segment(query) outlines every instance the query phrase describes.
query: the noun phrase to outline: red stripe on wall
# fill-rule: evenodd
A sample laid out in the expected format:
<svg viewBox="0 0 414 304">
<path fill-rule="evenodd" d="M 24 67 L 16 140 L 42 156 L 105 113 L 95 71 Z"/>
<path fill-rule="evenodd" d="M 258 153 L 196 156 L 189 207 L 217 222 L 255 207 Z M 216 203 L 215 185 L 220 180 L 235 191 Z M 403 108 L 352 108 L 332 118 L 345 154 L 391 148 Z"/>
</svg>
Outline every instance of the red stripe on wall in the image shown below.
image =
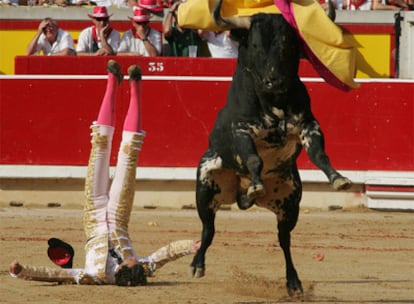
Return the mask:
<svg viewBox="0 0 414 304">
<path fill-rule="evenodd" d="M 414 192 L 414 186 L 393 186 L 375 185 L 367 185 L 365 186 L 366 190 L 371 191 L 390 192 Z"/>
<path fill-rule="evenodd" d="M 395 30 L 393 24 L 339 24 L 344 31 L 349 33 L 356 34 L 385 34 L 394 35 Z"/>
</svg>

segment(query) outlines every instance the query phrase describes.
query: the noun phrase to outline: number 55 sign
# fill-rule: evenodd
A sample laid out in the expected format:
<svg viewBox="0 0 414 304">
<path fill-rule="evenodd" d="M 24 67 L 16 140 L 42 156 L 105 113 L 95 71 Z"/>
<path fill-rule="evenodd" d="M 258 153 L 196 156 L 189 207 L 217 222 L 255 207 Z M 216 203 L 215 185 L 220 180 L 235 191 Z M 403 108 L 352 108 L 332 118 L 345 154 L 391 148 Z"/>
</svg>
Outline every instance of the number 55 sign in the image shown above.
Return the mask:
<svg viewBox="0 0 414 304">
<path fill-rule="evenodd" d="M 163 72 L 164 70 L 164 62 L 148 62 L 148 72 Z"/>
</svg>

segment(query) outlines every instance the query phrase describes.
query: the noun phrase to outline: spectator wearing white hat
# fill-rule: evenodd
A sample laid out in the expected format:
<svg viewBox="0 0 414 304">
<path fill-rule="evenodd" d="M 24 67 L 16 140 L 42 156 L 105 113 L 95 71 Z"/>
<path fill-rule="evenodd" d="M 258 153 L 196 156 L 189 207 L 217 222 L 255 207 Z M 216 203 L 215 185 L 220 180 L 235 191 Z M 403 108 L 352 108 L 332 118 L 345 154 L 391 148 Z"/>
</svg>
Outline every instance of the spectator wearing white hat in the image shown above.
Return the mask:
<svg viewBox="0 0 414 304">
<path fill-rule="evenodd" d="M 147 10 L 138 6 L 134 6 L 134 13 L 132 17 L 127 17 L 131 20 L 132 28 L 124 33 L 117 51 L 118 55 L 141 56 L 160 56 L 162 49 L 162 40 L 161 33 L 149 26 L 150 16 Z"/>
<path fill-rule="evenodd" d="M 109 19 L 112 14 L 108 15 L 106 7 L 96 6 L 94 8 L 93 13 L 87 15 L 91 18 L 94 25 L 85 29 L 80 33 L 76 50 L 78 55 L 94 55 L 101 56 L 116 55 L 116 52 L 119 46 L 120 38 L 120 34 L 116 29 L 111 28 Z"/>
</svg>

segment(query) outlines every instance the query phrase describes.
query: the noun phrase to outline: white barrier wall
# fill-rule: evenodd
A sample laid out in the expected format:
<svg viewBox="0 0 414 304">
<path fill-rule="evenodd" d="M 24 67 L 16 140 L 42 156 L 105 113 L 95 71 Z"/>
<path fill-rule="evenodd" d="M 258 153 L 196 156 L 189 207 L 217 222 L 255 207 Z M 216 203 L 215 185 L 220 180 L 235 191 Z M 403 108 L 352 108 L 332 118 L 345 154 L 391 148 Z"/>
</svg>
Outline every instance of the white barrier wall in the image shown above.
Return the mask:
<svg viewBox="0 0 414 304">
<path fill-rule="evenodd" d="M 400 63 L 399 65 L 400 69 L 399 78 L 408 79 L 414 79 L 414 11 L 408 11 L 406 12 L 402 12 L 401 15 L 403 18 L 401 22 L 401 33 L 400 40 L 399 57 Z"/>
</svg>

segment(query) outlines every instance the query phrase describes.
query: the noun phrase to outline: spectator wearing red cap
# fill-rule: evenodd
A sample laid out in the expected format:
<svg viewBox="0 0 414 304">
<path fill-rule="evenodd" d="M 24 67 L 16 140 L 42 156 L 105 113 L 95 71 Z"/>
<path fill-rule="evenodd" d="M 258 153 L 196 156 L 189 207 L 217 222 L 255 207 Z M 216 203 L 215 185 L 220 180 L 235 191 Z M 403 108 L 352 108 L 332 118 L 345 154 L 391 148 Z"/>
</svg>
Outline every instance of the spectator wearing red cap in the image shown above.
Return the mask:
<svg viewBox="0 0 414 304">
<path fill-rule="evenodd" d="M 108 15 L 106 7 L 96 6 L 93 11 L 93 13 L 87 15 L 91 18 L 94 25 L 85 29 L 80 33 L 76 50 L 78 55 L 95 55 L 100 56 L 115 55 L 119 45 L 120 37 L 120 33 L 116 30 L 110 27 L 109 17 L 113 15 Z"/>
<path fill-rule="evenodd" d="M 161 2 L 162 1 L 152 0 L 139 0 L 138 2 L 138 6 L 142 7 L 153 13 L 156 13 L 163 12 L 163 6 Z"/>
<path fill-rule="evenodd" d="M 152 13 L 159 14 L 159 13 L 163 13 L 164 7 L 163 0 L 113 0 L 113 4 L 119 8 L 124 8 L 128 7 L 132 9 L 136 6 L 139 6 L 146 9 Z"/>
<path fill-rule="evenodd" d="M 127 17 L 131 20 L 132 28 L 124 33 L 117 51 L 118 55 L 143 56 L 160 56 L 162 49 L 162 42 L 161 33 L 149 26 L 150 16 L 147 10 L 138 6 L 134 6 L 134 13 L 132 17 Z"/>
</svg>

